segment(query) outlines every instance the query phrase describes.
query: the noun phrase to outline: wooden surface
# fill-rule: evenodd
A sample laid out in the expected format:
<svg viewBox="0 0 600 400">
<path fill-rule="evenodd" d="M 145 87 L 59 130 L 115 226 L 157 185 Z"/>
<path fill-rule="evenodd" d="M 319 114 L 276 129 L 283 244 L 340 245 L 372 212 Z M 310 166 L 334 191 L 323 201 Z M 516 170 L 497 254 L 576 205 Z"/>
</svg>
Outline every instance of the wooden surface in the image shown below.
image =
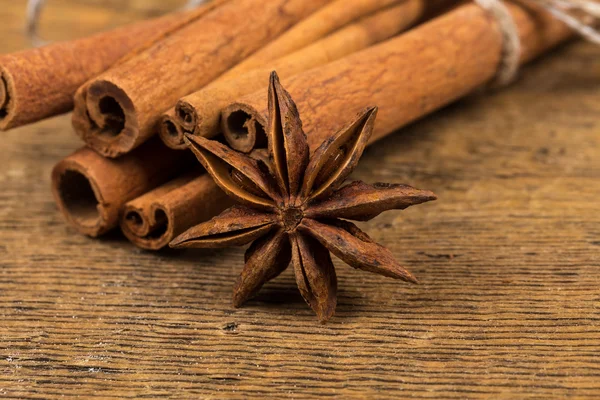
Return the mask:
<svg viewBox="0 0 600 400">
<path fill-rule="evenodd" d="M 230 306 L 232 284 L 242 267 L 243 249 L 152 253 L 137 250 L 116 233 L 95 241 L 78 235 L 64 224 L 52 201 L 48 180 L 53 164 L 80 145 L 66 116 L 2 134 L 0 186 L 0 398 L 113 397 L 168 398 L 336 397 L 341 398 L 600 398 L 600 143 L 600 50 L 582 42 L 564 47 L 522 71 L 523 79 L 508 90 L 472 96 L 370 147 L 355 175 L 367 181 L 403 182 L 436 191 L 440 200 L 402 212 L 389 212 L 362 226 L 379 242 L 389 247 L 423 282 L 417 287 L 354 270 L 336 261 L 340 287 L 337 315 L 322 327 L 298 294 L 291 269 L 264 289 L 256 300 L 238 311 Z M 0 6 L 0 52 L 25 46 L 18 24 L 21 1 L 13 9 Z"/>
</svg>

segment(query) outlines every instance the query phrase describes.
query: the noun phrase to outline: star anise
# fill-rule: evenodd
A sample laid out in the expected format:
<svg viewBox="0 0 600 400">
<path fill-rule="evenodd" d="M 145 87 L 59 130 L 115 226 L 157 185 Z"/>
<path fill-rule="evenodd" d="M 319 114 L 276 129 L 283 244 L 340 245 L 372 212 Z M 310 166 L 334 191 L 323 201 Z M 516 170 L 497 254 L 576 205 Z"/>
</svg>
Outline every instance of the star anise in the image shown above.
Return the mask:
<svg viewBox="0 0 600 400">
<path fill-rule="evenodd" d="M 259 291 L 263 284 L 279 275 L 292 261 L 298 286 L 303 297 L 323 323 L 333 315 L 336 305 L 337 278 L 329 251 L 352 267 L 394 278 L 417 283 L 413 275 L 397 263 L 389 250 L 374 242 L 356 226 L 344 219 L 366 221 L 389 209 L 404 209 L 436 198 L 432 192 L 396 184 L 380 184 L 370 185 L 357 181 L 340 187 L 355 167 L 366 146 L 373 129 L 377 108 L 370 108 L 361 113 L 358 118 L 322 144 L 311 157 L 296 106 L 274 72 L 270 78 L 269 95 L 268 149 L 270 165 L 233 150 L 218 142 L 195 136 L 187 135 L 185 140 L 192 151 L 221 188 L 240 203 L 211 220 L 190 229 L 172 242 L 171 247 L 209 248 L 244 245 L 253 242 L 245 253 L 245 265 L 234 289 L 233 303 L 237 308 Z"/>
</svg>

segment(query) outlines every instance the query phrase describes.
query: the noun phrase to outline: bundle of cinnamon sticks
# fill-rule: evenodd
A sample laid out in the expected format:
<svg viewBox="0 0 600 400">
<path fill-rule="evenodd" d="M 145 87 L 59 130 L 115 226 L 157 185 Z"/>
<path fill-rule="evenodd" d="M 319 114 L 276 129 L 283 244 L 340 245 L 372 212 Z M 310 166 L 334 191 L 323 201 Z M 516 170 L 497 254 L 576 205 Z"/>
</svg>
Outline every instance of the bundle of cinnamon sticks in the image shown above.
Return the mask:
<svg viewBox="0 0 600 400">
<path fill-rule="evenodd" d="M 73 129 L 86 145 L 57 164 L 52 173 L 52 189 L 58 206 L 68 223 L 81 233 L 95 237 L 119 226 L 130 241 L 145 249 L 159 250 L 188 228 L 212 217 L 231 205 L 231 201 L 199 167 L 183 143 L 184 134 L 218 138 L 222 133 L 229 146 L 257 158 L 264 158 L 268 76 L 275 69 L 297 103 L 312 150 L 341 127 L 351 114 L 374 104 L 380 108 L 374 141 L 486 84 L 495 76 L 503 51 L 503 34 L 494 18 L 475 4 L 443 0 L 215 0 L 194 10 L 171 14 L 86 38 L 0 56 L 0 130 L 5 130 L 72 110 Z M 568 28 L 540 9 L 527 9 L 520 5 L 508 5 L 522 41 L 521 62 L 526 62 L 572 36 Z"/>
</svg>

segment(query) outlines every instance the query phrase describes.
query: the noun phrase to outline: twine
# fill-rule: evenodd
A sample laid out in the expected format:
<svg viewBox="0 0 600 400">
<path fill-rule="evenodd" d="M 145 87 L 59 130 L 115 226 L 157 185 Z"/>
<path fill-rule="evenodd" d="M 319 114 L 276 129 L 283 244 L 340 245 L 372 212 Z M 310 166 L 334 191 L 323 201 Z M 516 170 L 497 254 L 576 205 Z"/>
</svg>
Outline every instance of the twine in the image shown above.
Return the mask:
<svg viewBox="0 0 600 400">
<path fill-rule="evenodd" d="M 501 59 L 495 78 L 491 82 L 491 87 L 506 86 L 515 80 L 519 70 L 521 51 L 521 44 L 517 26 L 509 11 L 502 0 L 474 0 L 478 5 L 488 12 L 497 22 L 503 37 L 503 47 Z M 590 0 L 516 0 L 517 2 L 534 4 L 543 8 L 583 37 L 593 43 L 600 45 L 600 32 L 597 28 L 600 18 L 600 3 Z"/>
<path fill-rule="evenodd" d="M 28 0 L 26 11 L 26 23 L 25 30 L 28 37 L 33 46 L 38 47 L 48 44 L 50 41 L 45 40 L 39 36 L 38 32 L 41 13 L 46 3 L 46 0 Z M 180 9 L 187 10 L 192 9 L 199 6 L 208 0 L 188 0 L 186 4 Z"/>
<path fill-rule="evenodd" d="M 43 7 L 45 3 L 45 0 L 29 0 L 27 4 L 26 15 L 26 33 L 30 40 L 33 46 L 38 47 L 45 45 L 47 42 L 40 38 L 38 34 L 38 26 L 41 12 Z"/>
<path fill-rule="evenodd" d="M 554 17 L 560 20 L 590 42 L 600 45 L 600 31 L 597 29 L 600 18 L 600 2 L 589 0 L 535 0 L 541 5 L 547 9 Z"/>
<path fill-rule="evenodd" d="M 497 22 L 502 34 L 503 40 L 503 46 L 501 60 L 496 75 L 491 84 L 492 87 L 504 86 L 509 84 L 514 81 L 518 73 L 520 63 L 521 49 L 521 44 L 519 36 L 518 28 L 508 9 L 501 0 L 474 0 L 478 5 L 490 13 Z"/>
</svg>

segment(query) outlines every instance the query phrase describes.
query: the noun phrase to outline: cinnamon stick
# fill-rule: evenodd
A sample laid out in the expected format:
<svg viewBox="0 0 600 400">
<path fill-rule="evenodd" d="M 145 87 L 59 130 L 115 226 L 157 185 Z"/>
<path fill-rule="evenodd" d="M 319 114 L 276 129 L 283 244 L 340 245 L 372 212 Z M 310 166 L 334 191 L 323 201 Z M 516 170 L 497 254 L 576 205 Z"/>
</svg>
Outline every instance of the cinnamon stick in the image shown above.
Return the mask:
<svg viewBox="0 0 600 400">
<path fill-rule="evenodd" d="M 158 250 L 166 246 L 174 238 L 189 228 L 213 217 L 233 204 L 231 198 L 223 192 L 209 175 L 198 170 L 190 171 L 126 204 L 121 217 L 121 228 L 127 238 L 138 247 L 149 250 Z M 266 149 L 257 149 L 248 155 L 253 158 L 264 163 L 267 167 L 271 166 Z"/>
<path fill-rule="evenodd" d="M 30 49 L 10 54 L 0 55 L 0 130 L 5 130 L 67 112 L 73 108 L 73 96 L 77 89 L 89 79 L 99 74 L 107 69 L 127 53 L 144 44 L 155 35 L 174 30 L 197 17 L 198 10 L 171 14 L 162 17 L 136 23 L 85 38 L 51 44 L 40 48 Z"/>
<path fill-rule="evenodd" d="M 162 112 L 173 106 L 178 99 L 204 86 L 297 22 L 328 2 L 325 0 L 275 0 L 259 3 L 255 0 L 230 0 L 168 36 L 164 40 L 86 83 L 76 92 L 73 124 L 76 131 L 88 145 L 106 157 L 114 157 L 127 153 L 155 134 Z"/>
<path fill-rule="evenodd" d="M 222 109 L 235 99 L 264 87 L 272 70 L 277 70 L 280 76 L 289 76 L 332 61 L 394 36 L 419 20 L 432 3 L 426 7 L 424 0 L 405 0 L 349 25 L 309 46 L 277 60 L 267 67 L 260 68 L 230 79 L 215 81 L 199 91 L 180 99 L 174 112 L 177 123 L 187 132 L 206 137 L 212 137 L 220 133 L 220 114 Z M 165 118 L 159 134 L 167 146 L 176 149 L 186 149 L 182 133 L 178 135 L 174 128 L 172 119 Z M 243 146 L 244 143 L 254 143 L 257 130 L 255 126 L 248 126 L 247 131 L 252 137 L 246 142 L 226 139 L 240 151 L 250 151 L 253 146 Z"/>
<path fill-rule="evenodd" d="M 86 146 L 59 162 L 52 171 L 52 191 L 58 206 L 68 223 L 84 234 L 95 237 L 107 232 L 118 225 L 119 215 L 125 203 L 143 194 L 174 177 L 179 169 L 183 167 L 192 160 L 188 155 L 168 149 L 158 140 L 152 140 L 128 155 L 115 160 L 104 158 Z"/>
<path fill-rule="evenodd" d="M 142 249 L 157 250 L 167 246 L 171 240 L 191 227 L 213 217 L 233 204 L 231 200 L 214 182 L 208 174 L 193 171 L 177 178 L 157 188 L 126 204 L 123 211 L 120 224 L 123 232 L 130 241 Z"/>
<path fill-rule="evenodd" d="M 335 0 L 331 3 L 326 5 L 298 23 L 261 49 L 256 52 L 240 63 L 227 71 L 213 82 L 214 83 L 235 79 L 241 74 L 257 68 L 263 68 L 266 62 L 271 62 L 292 52 L 301 49 L 324 36 L 362 16 L 370 14 L 380 9 L 407 0 Z M 159 132 L 164 141 L 169 147 L 180 150 L 185 149 L 181 133 L 178 137 L 173 135 L 176 131 L 181 132 L 181 127 L 188 132 L 194 131 L 195 121 L 189 119 L 192 115 L 183 113 L 183 109 L 179 109 L 180 114 L 177 120 L 180 126 L 174 126 L 174 118 L 164 116 L 159 127 Z M 174 114 L 175 110 L 171 108 L 164 115 Z M 242 94 L 252 93 L 252 89 Z"/>
<path fill-rule="evenodd" d="M 423 116 L 467 94 L 495 77 L 503 48 L 503 38 L 496 21 L 485 11 L 476 5 L 471 4 L 462 6 L 398 37 L 324 66 L 297 75 L 284 81 L 285 86 L 297 104 L 310 145 L 313 150 L 340 128 L 349 112 L 358 112 L 367 106 L 378 105 L 379 111 L 376 126 L 372 137 L 374 141 Z M 572 33 L 565 25 L 544 12 L 509 4 L 509 9 L 517 24 L 522 44 L 521 63 L 526 62 L 570 37 Z M 266 127 L 267 104 L 267 90 L 261 90 L 227 107 L 222 114 L 223 129 L 243 143 L 246 126 L 258 126 L 261 130 Z"/>
<path fill-rule="evenodd" d="M 240 63 L 223 74 L 219 79 L 223 80 L 235 77 L 244 72 L 257 68 L 262 68 L 266 62 L 275 60 L 311 44 L 323 37 L 359 18 L 375 12 L 381 9 L 406 0 L 334 0 L 317 11 L 309 17 L 299 22 L 291 29 L 285 32 L 272 42 L 268 44 Z"/>
</svg>

